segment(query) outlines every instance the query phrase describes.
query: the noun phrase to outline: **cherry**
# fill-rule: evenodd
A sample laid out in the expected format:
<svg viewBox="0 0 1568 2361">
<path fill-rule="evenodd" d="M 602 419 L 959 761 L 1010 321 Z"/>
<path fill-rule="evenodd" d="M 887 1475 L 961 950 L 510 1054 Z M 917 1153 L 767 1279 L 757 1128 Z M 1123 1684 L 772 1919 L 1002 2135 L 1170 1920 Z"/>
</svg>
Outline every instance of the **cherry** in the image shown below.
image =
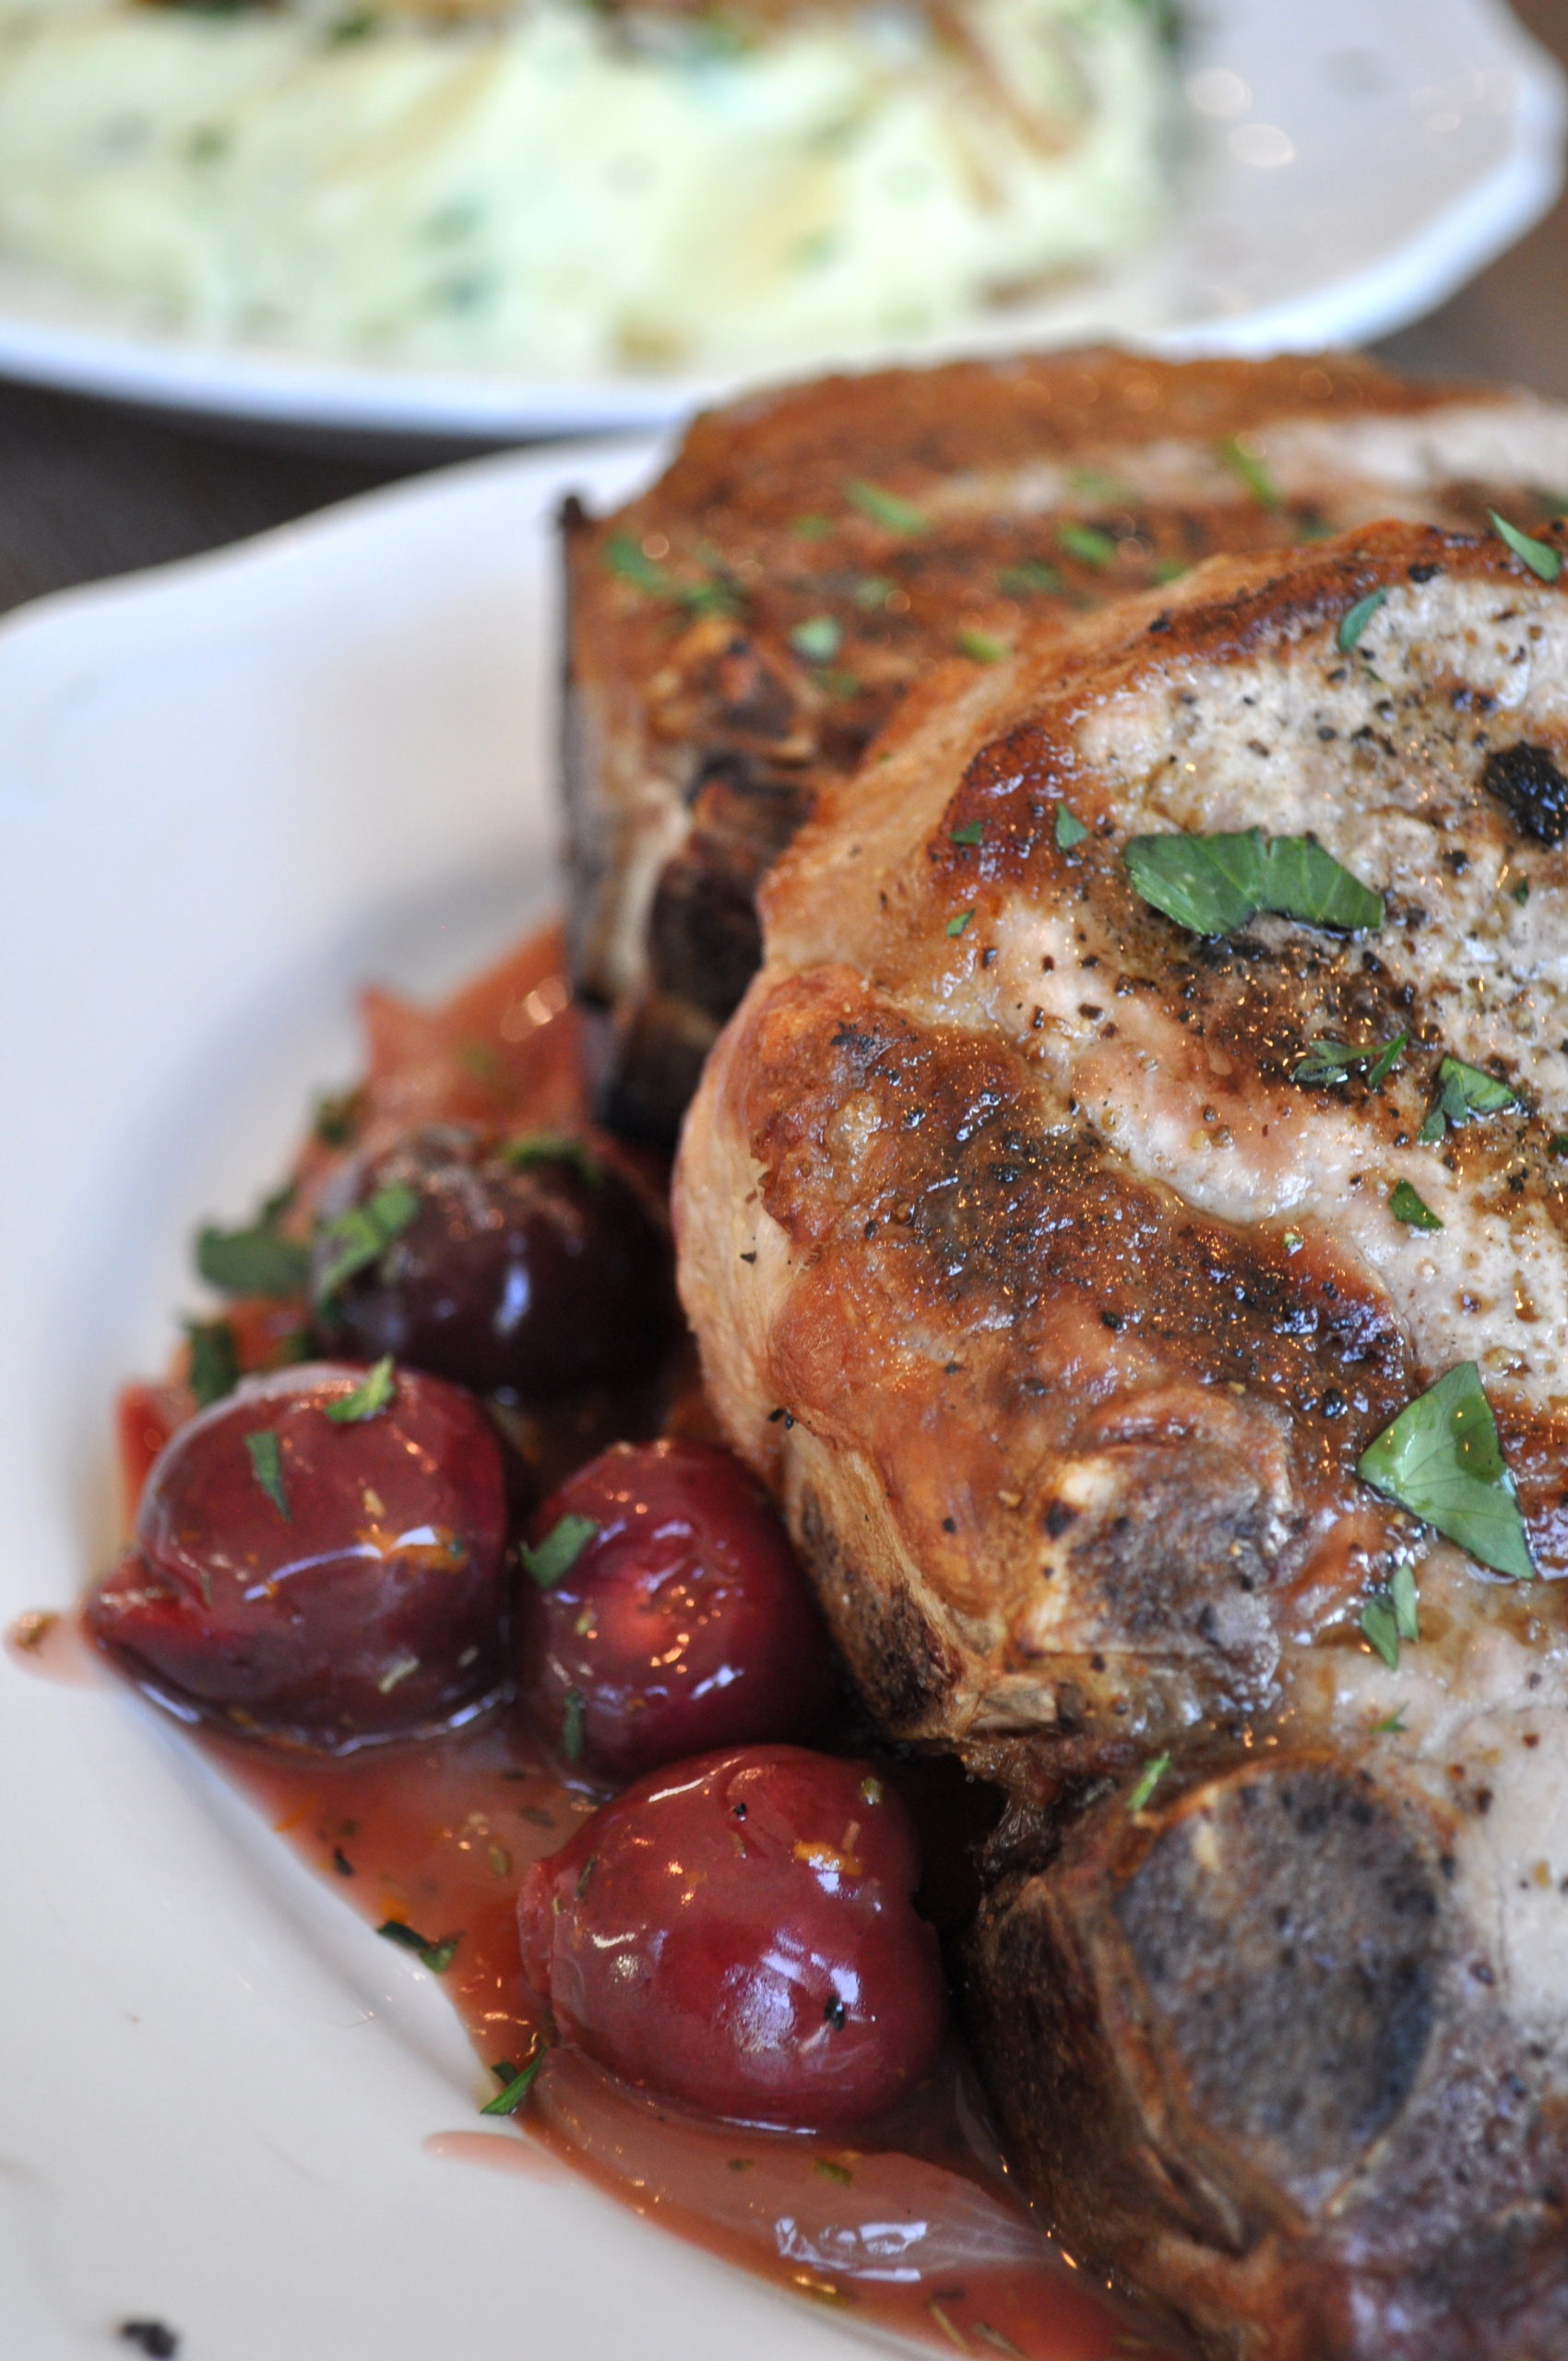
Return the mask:
<svg viewBox="0 0 1568 2361">
<path fill-rule="evenodd" d="M 317 1327 L 330 1347 L 374 1358 L 386 1353 L 481 1392 L 500 1394 L 527 1407 L 552 1407 L 563 1394 L 640 1377 L 655 1364 L 674 1334 L 674 1301 L 669 1247 L 631 1183 L 581 1143 L 542 1135 L 508 1142 L 469 1126 L 429 1126 L 376 1157 L 350 1167 L 337 1193 L 327 1203 L 312 1261 L 315 1288 L 326 1296 Z M 332 1283 L 356 1237 L 355 1216 L 368 1214 L 388 1230 L 378 1252 L 374 1228 L 361 1265 Z"/>
<path fill-rule="evenodd" d="M 572 1476 L 538 1511 L 529 1530 L 521 1642 L 522 1695 L 538 1724 L 564 1760 L 617 1781 L 718 1746 L 814 1736 L 825 1721 L 835 1692 L 831 1646 L 778 1521 L 751 1477 L 731 1454 L 707 1443 L 666 1441 L 640 1446 L 617 1444 Z"/>
<path fill-rule="evenodd" d="M 95 1637 L 142 1686 L 184 1715 L 216 1717 L 238 1731 L 330 1752 L 446 1726 L 497 1691 L 505 1674 L 505 1483 L 501 1445 L 478 1403 L 438 1379 L 400 1370 L 382 1407 L 337 1423 L 328 1408 L 362 1406 L 386 1393 L 386 1379 L 357 1367 L 315 1363 L 254 1379 L 177 1430 L 152 1466 L 130 1548 L 89 1600 L 88 1619 Z"/>
<path fill-rule="evenodd" d="M 912 1827 L 893 1792 L 864 1765 L 788 1747 L 762 1747 L 706 1757 L 644 1779 L 586 1821 L 563 1850 L 529 1869 L 518 1899 L 524 1971 L 550 2003 L 559 2035 L 626 2079 L 705 2113 L 755 2123 L 827 2130 L 861 2122 L 887 2109 L 931 2067 L 943 2030 L 945 1999 L 935 1936 L 910 1905 L 918 1868 Z"/>
</svg>

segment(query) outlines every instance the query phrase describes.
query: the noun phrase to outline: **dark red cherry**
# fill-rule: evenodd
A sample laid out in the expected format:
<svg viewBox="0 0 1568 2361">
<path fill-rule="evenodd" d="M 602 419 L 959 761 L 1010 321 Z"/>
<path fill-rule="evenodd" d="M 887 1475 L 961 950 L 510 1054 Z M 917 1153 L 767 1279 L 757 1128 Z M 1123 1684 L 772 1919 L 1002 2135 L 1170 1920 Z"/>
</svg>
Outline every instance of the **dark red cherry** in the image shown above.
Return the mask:
<svg viewBox="0 0 1568 2361">
<path fill-rule="evenodd" d="M 822 1621 L 778 1522 L 753 1479 L 732 1454 L 705 1442 L 668 1442 L 613 1447 L 576 1473 L 539 1509 L 529 1529 L 520 1641 L 523 1698 L 544 1735 L 566 1761 L 617 1781 L 718 1746 L 814 1736 L 821 1730 L 835 1694 L 831 1650 Z"/>
<path fill-rule="evenodd" d="M 870 2119 L 897 2101 L 932 2064 L 943 2030 L 945 1999 L 935 1937 L 909 1904 L 919 1871 L 910 1823 L 890 1788 L 863 1764 L 778 1746 L 702 1758 L 646 1778 L 585 1821 L 564 1850 L 529 1869 L 518 1900 L 525 1973 L 550 2002 L 559 2035 L 632 2082 L 712 2116 L 786 2127 L 837 2130 Z"/>
<path fill-rule="evenodd" d="M 314 1363 L 255 1378 L 179 1430 L 153 1465 L 130 1548 L 88 1602 L 89 1628 L 134 1679 L 180 1712 L 217 1718 L 241 1731 L 332 1752 L 448 1725 L 495 1692 L 505 1678 L 505 1488 L 502 1447 L 477 1401 L 439 1380 L 406 1370 L 390 1378 L 390 1396 L 368 1416 L 337 1421 L 327 1412 L 374 1401 L 387 1390 L 362 1368 Z"/>
<path fill-rule="evenodd" d="M 636 1191 L 610 1164 L 580 1143 L 538 1137 L 508 1142 L 460 1125 L 430 1127 L 348 1173 L 341 1192 L 326 1204 L 312 1264 L 315 1290 L 326 1297 L 317 1325 L 331 1347 L 374 1358 L 386 1353 L 482 1393 L 502 1394 L 530 1408 L 550 1408 L 565 1394 L 640 1378 L 653 1367 L 675 1331 L 670 1248 Z M 389 1234 L 337 1284 L 329 1284 L 360 1237 L 355 1216 L 381 1221 Z"/>
</svg>

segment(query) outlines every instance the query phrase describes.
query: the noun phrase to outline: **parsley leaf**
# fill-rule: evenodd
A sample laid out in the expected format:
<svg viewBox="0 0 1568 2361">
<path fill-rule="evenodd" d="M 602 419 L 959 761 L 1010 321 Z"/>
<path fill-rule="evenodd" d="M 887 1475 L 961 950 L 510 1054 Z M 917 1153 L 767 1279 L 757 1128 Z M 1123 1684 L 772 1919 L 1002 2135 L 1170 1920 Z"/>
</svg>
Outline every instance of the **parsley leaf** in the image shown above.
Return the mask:
<svg viewBox="0 0 1568 2361">
<path fill-rule="evenodd" d="M 576 1762 L 583 1754 L 586 1698 L 580 1690 L 573 1688 L 565 1692 L 560 1740 L 561 1754 L 567 1762 Z"/>
<path fill-rule="evenodd" d="M 1408 1042 L 1408 1030 L 1403 1030 L 1375 1053 L 1326 1039 L 1314 1040 L 1291 1073 L 1292 1081 L 1303 1085 L 1344 1082 L 1356 1066 L 1367 1065 L 1366 1080 L 1370 1091 L 1380 1088 Z"/>
<path fill-rule="evenodd" d="M 839 651 L 843 638 L 843 626 L 831 614 L 822 613 L 806 618 L 792 627 L 788 635 L 789 644 L 793 652 L 810 664 L 830 664 Z"/>
<path fill-rule="evenodd" d="M 1527 535 L 1503 518 L 1496 511 L 1488 511 L 1491 525 L 1509 549 L 1541 581 L 1548 584 L 1557 583 L 1562 571 L 1562 560 L 1560 552 L 1555 547 Z"/>
<path fill-rule="evenodd" d="M 1385 1045 L 1368 1069 L 1366 1079 L 1369 1091 L 1378 1091 L 1409 1042 L 1408 1029 L 1403 1029 Z"/>
<path fill-rule="evenodd" d="M 1301 1085 L 1336 1084 L 1347 1081 L 1352 1069 L 1360 1061 L 1360 1053 L 1346 1045 L 1327 1039 L 1318 1039 L 1311 1043 L 1306 1052 L 1292 1070 L 1291 1080 Z"/>
<path fill-rule="evenodd" d="M 198 1232 L 196 1258 L 198 1274 L 209 1285 L 227 1295 L 285 1298 L 303 1292 L 308 1275 L 309 1252 L 304 1244 L 280 1235 L 275 1225 L 275 1215 L 267 1207 L 253 1226 L 230 1232 L 207 1225 Z"/>
<path fill-rule="evenodd" d="M 244 1439 L 255 1480 L 285 1521 L 292 1521 L 285 1487 L 279 1437 L 272 1430 L 247 1432 Z"/>
<path fill-rule="evenodd" d="M 1388 595 L 1385 588 L 1377 588 L 1358 601 L 1341 617 L 1336 635 L 1336 646 L 1340 653 L 1348 654 L 1353 650 Z"/>
<path fill-rule="evenodd" d="M 962 935 L 973 919 L 976 912 L 972 907 L 959 912 L 946 922 L 945 932 L 949 938 L 956 938 Z"/>
<path fill-rule="evenodd" d="M 1259 456 L 1239 438 L 1231 436 L 1219 445 L 1219 456 L 1260 505 L 1271 511 L 1284 507 L 1284 496 L 1268 469 Z"/>
<path fill-rule="evenodd" d="M 394 1400 L 396 1390 L 393 1358 L 389 1353 L 373 1365 L 359 1384 L 347 1394 L 336 1397 L 324 1405 L 326 1416 L 334 1423 L 344 1424 L 363 1422 L 384 1412 Z"/>
<path fill-rule="evenodd" d="M 959 652 L 972 661 L 981 664 L 992 664 L 1004 659 L 1012 652 L 1007 643 L 981 630 L 965 626 L 956 633 L 955 643 Z"/>
<path fill-rule="evenodd" d="M 519 1554 L 525 1568 L 541 1591 L 549 1591 L 564 1576 L 600 1530 L 596 1521 L 572 1512 L 563 1514 L 536 1547 L 523 1546 Z"/>
<path fill-rule="evenodd" d="M 1467 1361 L 1449 1370 L 1432 1388 L 1408 1404 L 1362 1454 L 1357 1469 L 1363 1481 L 1416 1515 L 1491 1570 L 1526 1581 L 1536 1573 L 1513 1483 L 1498 1442 L 1494 1420 L 1475 1363 Z"/>
<path fill-rule="evenodd" d="M 957 846 L 978 847 L 983 839 L 984 823 L 977 818 L 949 831 L 949 841 Z"/>
<path fill-rule="evenodd" d="M 1449 1127 L 1460 1129 L 1473 1119 L 1517 1109 L 1521 1102 L 1513 1087 L 1495 1075 L 1445 1054 L 1438 1069 L 1438 1092 L 1417 1135 L 1420 1145 L 1439 1144 Z"/>
<path fill-rule="evenodd" d="M 1069 479 L 1071 489 L 1086 499 L 1120 506 L 1134 505 L 1136 496 L 1131 488 L 1119 480 L 1099 469 L 1086 467 L 1073 469 Z"/>
<path fill-rule="evenodd" d="M 350 1088 L 340 1093 L 322 1094 L 316 1098 L 313 1113 L 312 1127 L 315 1137 L 327 1146 L 345 1146 L 350 1144 L 358 1128 L 361 1110 L 361 1092 Z"/>
<path fill-rule="evenodd" d="M 1113 563 L 1117 554 L 1117 544 L 1111 537 L 1099 528 L 1065 519 L 1058 526 L 1056 537 L 1059 546 L 1064 552 L 1099 570 L 1104 570 Z"/>
<path fill-rule="evenodd" d="M 733 583 L 711 575 L 695 584 L 683 583 L 652 559 L 630 535 L 619 533 L 611 535 L 604 545 L 604 559 L 611 571 L 647 595 L 666 599 L 696 613 L 736 613 L 741 602 Z"/>
<path fill-rule="evenodd" d="M 1149 1761 L 1144 1767 L 1127 1799 L 1127 1810 L 1135 1813 L 1144 1809 L 1170 1766 L 1171 1755 L 1167 1750 Z"/>
<path fill-rule="evenodd" d="M 1129 838 L 1123 856 L 1133 885 L 1140 897 L 1196 933 L 1212 936 L 1230 933 L 1263 909 L 1308 923 L 1350 931 L 1380 928 L 1384 915 L 1383 898 L 1350 874 L 1312 837 L 1266 837 L 1255 828 L 1242 833 L 1201 836 L 1171 833 Z"/>
<path fill-rule="evenodd" d="M 199 1407 L 206 1407 L 234 1391 L 241 1373 L 233 1328 L 222 1319 L 210 1322 L 188 1321 L 184 1323 L 189 1356 L 186 1382 Z"/>
<path fill-rule="evenodd" d="M 914 504 L 872 482 L 857 480 L 846 486 L 846 497 L 853 507 L 873 522 L 894 533 L 906 536 L 923 534 L 931 529 L 931 519 Z"/>
<path fill-rule="evenodd" d="M 1398 1669 L 1401 1642 L 1415 1643 L 1420 1639 L 1418 1603 L 1414 1573 L 1408 1562 L 1402 1562 L 1395 1571 L 1387 1588 L 1366 1602 L 1360 1619 L 1362 1632 L 1391 1670 Z"/>
<path fill-rule="evenodd" d="M 1428 1232 L 1438 1232 L 1444 1228 L 1443 1223 L 1408 1181 L 1401 1180 L 1392 1189 L 1388 1202 L 1390 1212 L 1394 1218 L 1414 1228 Z"/>
<path fill-rule="evenodd" d="M 499 1150 L 500 1160 L 514 1169 L 522 1170 L 551 1162 L 571 1166 L 584 1181 L 594 1188 L 600 1185 L 603 1178 L 603 1167 L 583 1141 L 572 1135 L 538 1132 L 505 1142 Z"/>
<path fill-rule="evenodd" d="M 546 2046 L 541 2043 L 522 2069 L 506 2081 L 504 2088 L 478 2110 L 481 2115 L 508 2117 L 517 2113 L 527 2097 L 539 2072 L 546 2054 Z"/>
<path fill-rule="evenodd" d="M 1056 806 L 1054 824 L 1054 838 L 1057 848 L 1064 851 L 1072 848 L 1089 835 L 1088 827 L 1063 802 Z"/>
<path fill-rule="evenodd" d="M 415 1953 L 426 1967 L 435 1974 L 443 1974 L 450 1964 L 461 1938 L 459 1933 L 434 1941 L 422 1936 L 405 1922 L 389 1917 L 376 1928 L 377 1934 Z"/>
<path fill-rule="evenodd" d="M 336 1244 L 336 1251 L 326 1258 L 315 1279 L 315 1299 L 318 1307 L 326 1304 L 346 1280 L 374 1263 L 417 1216 L 421 1202 L 418 1192 L 406 1183 L 394 1183 L 376 1191 L 363 1204 L 351 1206 L 326 1226 L 321 1238 Z"/>
<path fill-rule="evenodd" d="M 1004 595 L 1016 598 L 1059 593 L 1063 586 L 1060 574 L 1054 567 L 1029 557 L 1005 568 L 997 576 L 998 587 Z"/>
</svg>

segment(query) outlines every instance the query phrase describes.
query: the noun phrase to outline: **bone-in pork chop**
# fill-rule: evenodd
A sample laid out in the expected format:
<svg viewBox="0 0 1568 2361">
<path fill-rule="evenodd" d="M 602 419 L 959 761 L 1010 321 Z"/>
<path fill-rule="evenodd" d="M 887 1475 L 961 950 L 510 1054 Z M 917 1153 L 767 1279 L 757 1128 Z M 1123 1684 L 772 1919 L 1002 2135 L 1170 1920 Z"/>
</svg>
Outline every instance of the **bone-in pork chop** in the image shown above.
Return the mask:
<svg viewBox="0 0 1568 2361">
<path fill-rule="evenodd" d="M 695 422 L 671 466 L 647 493 L 602 519 L 568 512 L 565 539 L 569 619 L 567 748 L 574 977 L 582 998 L 611 1012 L 606 1111 L 613 1123 L 671 1138 L 704 1058 L 758 962 L 754 891 L 773 860 L 914 684 L 961 648 L 978 662 L 1039 617 L 1067 616 L 1164 580 L 1207 555 L 1281 547 L 1384 516 L 1482 530 L 1490 506 L 1531 522 L 1568 494 L 1568 410 L 1492 389 L 1408 384 L 1354 356 L 1178 363 L 1098 350 L 834 377 L 751 396 Z"/>
<path fill-rule="evenodd" d="M 1194 2321 L 1216 2355 L 1281 2361 L 1560 2361 L 1568 2349 L 1568 599 L 1562 528 L 1505 542 L 1390 523 L 1283 559 L 1214 560 L 1182 583 L 931 681 L 776 870 L 765 895 L 766 963 L 710 1062 L 685 1133 L 676 1194 L 683 1288 L 713 1394 L 733 1440 L 776 1488 L 859 1681 L 889 1732 L 956 1750 L 1010 1796 L 970 1959 L 972 2014 L 993 2096 L 1020 2164 L 1070 2242 Z"/>
</svg>

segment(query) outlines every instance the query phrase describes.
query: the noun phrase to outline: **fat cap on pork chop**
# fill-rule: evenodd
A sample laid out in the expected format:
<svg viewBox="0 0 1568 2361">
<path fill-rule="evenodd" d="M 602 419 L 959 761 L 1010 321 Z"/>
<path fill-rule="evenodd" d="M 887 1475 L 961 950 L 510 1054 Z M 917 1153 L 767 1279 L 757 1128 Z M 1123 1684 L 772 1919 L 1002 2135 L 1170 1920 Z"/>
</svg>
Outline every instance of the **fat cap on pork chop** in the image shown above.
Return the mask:
<svg viewBox="0 0 1568 2361">
<path fill-rule="evenodd" d="M 1387 523 L 1285 559 L 1215 560 L 1182 583 L 930 682 L 776 870 L 766 892 L 766 962 L 711 1061 L 687 1124 L 676 1185 L 682 1288 L 730 1436 L 774 1486 L 861 1686 L 890 1733 L 953 1749 L 1011 1797 L 968 1965 L 981 2061 L 1017 2159 L 1071 2243 L 1195 2323 L 1214 2354 L 1274 2361 L 1560 2361 L 1568 2349 L 1568 606 L 1559 528 L 1531 545 L 1545 581 L 1503 542 Z M 1491 1572 L 1357 1473 L 1367 1446 L 1449 1372 L 1476 1368 L 1513 1476 L 1487 1498 L 1534 1557 L 1531 1581 Z M 1176 923 L 1134 888 L 1129 843 L 1258 831 L 1315 843 L 1382 905 L 1336 928 L 1263 912 L 1208 935 Z"/>
<path fill-rule="evenodd" d="M 610 1013 L 605 1112 L 616 1125 L 671 1139 L 706 1054 L 758 964 L 755 887 L 824 792 L 849 773 L 905 694 L 963 645 L 982 656 L 1039 618 L 1073 615 L 1163 579 L 1217 552 L 1257 552 L 1389 516 L 1480 531 L 1492 506 L 1528 525 L 1568 497 L 1568 411 L 1492 389 L 1408 384 L 1354 356 L 1175 363 L 1099 350 L 829 378 L 754 395 L 695 421 L 660 481 L 613 516 L 567 515 L 568 681 L 566 743 L 573 971 L 582 999 Z"/>
</svg>

